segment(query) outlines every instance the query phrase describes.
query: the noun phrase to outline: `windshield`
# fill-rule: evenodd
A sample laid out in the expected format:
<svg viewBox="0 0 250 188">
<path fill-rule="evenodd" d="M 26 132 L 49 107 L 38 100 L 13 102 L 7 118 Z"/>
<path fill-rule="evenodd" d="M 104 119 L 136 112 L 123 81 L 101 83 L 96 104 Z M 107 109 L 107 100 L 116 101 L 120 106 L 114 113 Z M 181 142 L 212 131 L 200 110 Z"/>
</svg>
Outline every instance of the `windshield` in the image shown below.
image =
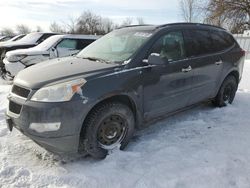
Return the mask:
<svg viewBox="0 0 250 188">
<path fill-rule="evenodd" d="M 18 35 L 9 40 L 10 41 L 15 41 L 19 40 L 25 36 L 26 35 L 20 34 L 22 35 Z"/>
<path fill-rule="evenodd" d="M 108 34 L 91 44 L 80 52 L 77 56 L 78 57 L 84 58 L 97 59 L 102 60 L 108 62 L 120 63 L 129 60 L 142 45 L 149 39 L 152 34 L 152 31 L 141 31 L 129 29 L 119 29 L 121 30 L 116 30 Z"/>
<path fill-rule="evenodd" d="M 39 49 L 45 51 L 49 50 L 49 49 L 55 45 L 63 36 L 64 35 L 55 35 L 53 36 L 52 36 L 45 40 L 41 43 L 35 47 L 33 48 Z"/>
<path fill-rule="evenodd" d="M 24 37 L 22 39 L 18 40 L 18 42 L 29 43 L 36 43 L 38 39 L 42 36 L 42 33 L 31 33 L 29 34 L 28 34 Z"/>
</svg>

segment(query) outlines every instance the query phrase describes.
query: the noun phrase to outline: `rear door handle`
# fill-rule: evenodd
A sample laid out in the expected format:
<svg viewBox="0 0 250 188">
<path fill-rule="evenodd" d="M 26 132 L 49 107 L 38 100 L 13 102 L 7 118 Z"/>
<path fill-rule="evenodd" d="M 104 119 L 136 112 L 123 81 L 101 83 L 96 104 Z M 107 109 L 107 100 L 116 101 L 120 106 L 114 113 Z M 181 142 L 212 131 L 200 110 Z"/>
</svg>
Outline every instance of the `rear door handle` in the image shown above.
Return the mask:
<svg viewBox="0 0 250 188">
<path fill-rule="evenodd" d="M 216 60 L 215 65 L 221 65 L 223 63 L 221 59 L 220 61 L 217 61 Z"/>
<path fill-rule="evenodd" d="M 191 68 L 193 67 L 189 66 L 186 68 L 182 68 L 182 72 L 189 72 L 193 69 Z"/>
</svg>

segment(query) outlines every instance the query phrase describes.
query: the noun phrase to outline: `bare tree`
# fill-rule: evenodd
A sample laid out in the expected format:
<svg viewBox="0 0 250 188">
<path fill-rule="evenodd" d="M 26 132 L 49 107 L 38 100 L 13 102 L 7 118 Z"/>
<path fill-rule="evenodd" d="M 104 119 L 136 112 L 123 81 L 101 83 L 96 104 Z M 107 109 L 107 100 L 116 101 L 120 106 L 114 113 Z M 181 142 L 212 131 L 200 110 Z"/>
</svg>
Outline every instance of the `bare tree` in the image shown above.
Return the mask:
<svg viewBox="0 0 250 188">
<path fill-rule="evenodd" d="M 126 18 L 125 18 L 121 25 L 122 26 L 127 26 L 132 25 L 133 21 L 133 18 L 129 17 L 128 17 Z"/>
<path fill-rule="evenodd" d="M 250 29 L 250 4 L 249 0 L 209 0 L 209 3 L 207 9 L 207 22 L 210 23 L 221 26 L 226 27 L 234 33 L 240 33 L 244 31 L 242 30 L 249 29 Z"/>
<path fill-rule="evenodd" d="M 14 35 L 14 31 L 10 28 L 4 28 L 0 31 L 1 35 L 6 36 L 13 36 Z"/>
<path fill-rule="evenodd" d="M 42 32 L 43 31 L 41 27 L 40 26 L 36 26 L 36 32 Z"/>
<path fill-rule="evenodd" d="M 184 20 L 184 21 L 189 22 L 201 21 L 200 20 L 198 17 L 200 12 L 199 5 L 199 1 L 197 0 L 179 0 L 179 4 L 181 12 L 181 15 Z"/>
<path fill-rule="evenodd" d="M 51 22 L 50 29 L 51 32 L 60 33 L 65 33 L 65 31 L 58 23 L 54 22 L 52 24 Z"/>
<path fill-rule="evenodd" d="M 141 25 L 145 24 L 144 19 L 141 17 L 137 17 L 137 22 L 140 26 Z"/>
<path fill-rule="evenodd" d="M 82 15 L 78 18 L 77 27 L 77 33 L 88 34 L 103 34 L 103 31 L 100 31 L 101 25 L 101 18 L 100 16 L 95 14 L 90 11 L 86 11 L 81 14 Z"/>
<path fill-rule="evenodd" d="M 84 11 L 79 18 L 69 17 L 68 21 L 62 22 L 62 24 L 59 24 L 56 22 L 51 23 L 50 28 L 52 32 L 64 33 L 81 34 L 85 34 L 102 35 L 107 33 L 111 31 L 116 28 L 116 26 L 112 20 L 108 18 L 103 18 L 100 16 L 90 11 Z"/>
<path fill-rule="evenodd" d="M 78 18 L 76 18 L 72 16 L 69 17 L 67 22 L 63 22 L 63 23 L 67 29 L 67 32 L 73 34 L 74 34 L 78 31 L 76 31 L 77 26 Z"/>
<path fill-rule="evenodd" d="M 101 21 L 101 30 L 105 32 L 106 33 L 108 33 L 115 29 L 116 26 L 115 25 L 111 19 L 107 18 L 102 18 Z"/>
<path fill-rule="evenodd" d="M 27 26 L 23 24 L 20 24 L 16 26 L 16 30 L 18 33 L 19 34 L 27 34 L 31 32 L 31 29 Z"/>
</svg>

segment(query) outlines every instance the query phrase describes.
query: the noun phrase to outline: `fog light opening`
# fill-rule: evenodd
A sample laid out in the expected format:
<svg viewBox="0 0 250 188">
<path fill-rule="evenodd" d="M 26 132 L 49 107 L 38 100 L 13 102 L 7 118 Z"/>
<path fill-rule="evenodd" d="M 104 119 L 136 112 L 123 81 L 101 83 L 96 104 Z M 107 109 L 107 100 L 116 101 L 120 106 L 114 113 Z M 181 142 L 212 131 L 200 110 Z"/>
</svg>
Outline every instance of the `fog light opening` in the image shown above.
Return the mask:
<svg viewBox="0 0 250 188">
<path fill-rule="evenodd" d="M 56 122 L 52 123 L 31 123 L 29 127 L 30 129 L 39 133 L 48 132 L 57 131 L 59 130 L 61 126 L 61 122 Z"/>
</svg>

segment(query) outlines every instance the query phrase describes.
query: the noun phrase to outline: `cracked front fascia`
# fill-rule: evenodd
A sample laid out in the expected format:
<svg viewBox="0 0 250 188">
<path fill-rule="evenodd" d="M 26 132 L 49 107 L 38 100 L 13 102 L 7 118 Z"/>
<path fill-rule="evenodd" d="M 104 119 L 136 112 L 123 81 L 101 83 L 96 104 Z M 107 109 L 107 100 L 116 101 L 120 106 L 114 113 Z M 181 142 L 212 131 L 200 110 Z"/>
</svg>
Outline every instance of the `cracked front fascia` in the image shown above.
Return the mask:
<svg viewBox="0 0 250 188">
<path fill-rule="evenodd" d="M 82 100 L 83 98 L 83 104 L 87 104 L 89 100 L 89 98 L 84 96 L 83 97 L 83 92 L 81 87 L 79 86 L 77 89 L 76 93 L 81 97 Z"/>
</svg>

